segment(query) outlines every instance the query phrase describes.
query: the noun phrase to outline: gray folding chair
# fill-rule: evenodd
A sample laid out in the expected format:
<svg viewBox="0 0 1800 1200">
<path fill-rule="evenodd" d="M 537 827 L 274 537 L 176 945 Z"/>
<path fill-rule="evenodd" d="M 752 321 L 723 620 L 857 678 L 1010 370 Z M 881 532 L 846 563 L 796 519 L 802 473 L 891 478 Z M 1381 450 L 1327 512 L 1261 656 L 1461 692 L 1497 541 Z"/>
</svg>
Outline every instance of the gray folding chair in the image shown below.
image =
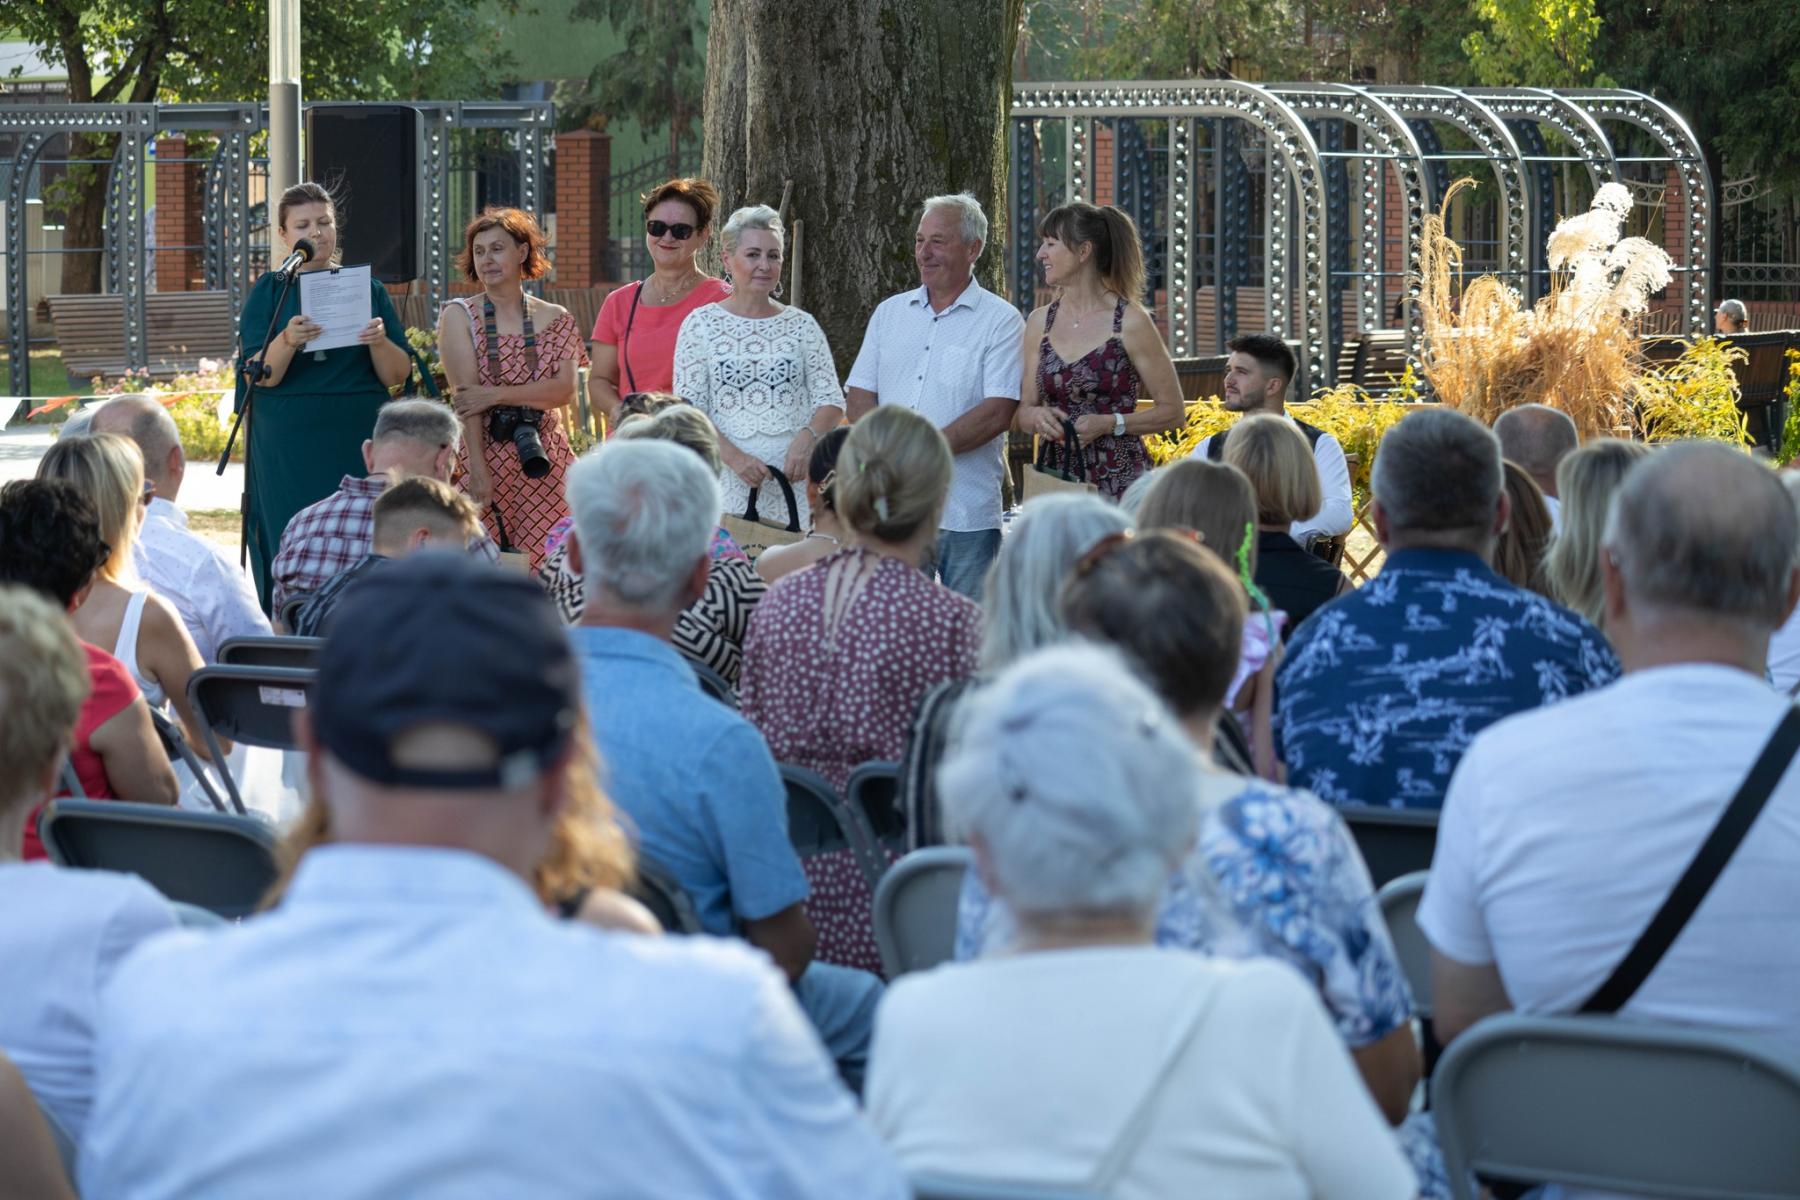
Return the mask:
<svg viewBox="0 0 1800 1200">
<path fill-rule="evenodd" d="M 636 881 L 630 894 L 651 911 L 665 932 L 673 934 L 694 935 L 704 931 L 691 898 L 669 873 L 658 865 L 640 857 L 636 865 Z"/>
<path fill-rule="evenodd" d="M 910 1178 L 915 1200 L 1104 1200 L 1094 1193 L 1050 1185 L 955 1178 L 941 1175 L 921 1174 Z"/>
<path fill-rule="evenodd" d="M 1431 1014 L 1431 946 L 1416 923 L 1417 912 L 1429 871 L 1416 871 L 1390 881 L 1379 888 L 1378 902 L 1396 951 L 1400 966 L 1415 1000 L 1415 1006 L 1421 1017 Z"/>
<path fill-rule="evenodd" d="M 223 812 L 230 811 L 225 799 L 221 797 L 203 763 L 194 752 L 177 724 L 160 710 L 151 707 L 150 713 L 155 731 L 171 763 L 180 763 L 186 766 L 216 811 Z M 75 798 L 86 798 L 80 791 L 70 790 L 70 795 Z M 218 768 L 222 774 L 228 769 L 221 763 Z"/>
<path fill-rule="evenodd" d="M 821 776 L 811 770 L 789 764 L 778 764 L 786 790 L 789 837 L 802 861 L 823 853 L 847 849 L 853 852 L 872 892 L 878 884 L 886 865 L 875 845 L 874 835 L 860 814 L 848 806 Z"/>
<path fill-rule="evenodd" d="M 51 861 L 70 867 L 106 869 L 137 874 L 171 901 L 198 906 L 230 920 L 251 914 L 276 878 L 274 831 L 258 818 L 221 813 L 194 812 L 165 806 L 116 801 L 56 799 L 44 806 L 39 818 L 39 833 Z"/>
<path fill-rule="evenodd" d="M 1401 875 L 1429 869 L 1435 847 L 1438 819 L 1437 811 L 1357 805 L 1339 805 L 1338 810 L 1347 823 L 1370 872 L 1373 883 L 1378 888 Z"/>
<path fill-rule="evenodd" d="M 734 710 L 738 709 L 738 701 L 734 689 L 719 673 L 708 666 L 690 659 L 687 664 L 693 669 L 703 691 L 708 695 Z"/>
<path fill-rule="evenodd" d="M 1458 1200 L 1475 1200 L 1471 1170 L 1484 1177 L 1699 1200 L 1763 1200 L 1800 1194 L 1800 1068 L 1791 1051 L 1750 1035 L 1639 1022 L 1608 1016 L 1533 1017 L 1508 1014 L 1484 1020 L 1452 1042 L 1433 1076 L 1434 1113 L 1449 1180 Z"/>
<path fill-rule="evenodd" d="M 218 739 L 220 735 L 249 745 L 287 750 L 299 749 L 291 726 L 294 710 L 305 707 L 316 672 L 297 668 L 224 664 L 204 667 L 190 676 L 189 696 L 207 739 L 209 752 L 224 780 L 234 809 L 242 815 L 246 810 L 238 787 L 225 763 Z"/>
<path fill-rule="evenodd" d="M 900 763 L 872 760 L 853 769 L 846 785 L 844 799 L 853 810 L 860 814 L 868 826 L 877 845 L 888 859 L 896 858 L 905 852 L 905 819 L 899 807 Z"/>
<path fill-rule="evenodd" d="M 973 864 L 972 852 L 962 845 L 921 848 L 904 856 L 887 871 L 876 888 L 873 912 L 874 930 L 885 973 L 891 979 L 910 971 L 928 969 L 953 957 L 959 899 L 964 877 Z"/>
<path fill-rule="evenodd" d="M 228 665 L 287 667 L 306 670 L 315 669 L 323 639 L 291 636 L 240 636 L 227 639 L 218 648 L 217 663 Z"/>
<path fill-rule="evenodd" d="M 282 605 L 277 615 L 281 628 L 293 630 L 300 609 L 310 598 L 311 593 L 301 593 L 287 598 Z"/>
</svg>

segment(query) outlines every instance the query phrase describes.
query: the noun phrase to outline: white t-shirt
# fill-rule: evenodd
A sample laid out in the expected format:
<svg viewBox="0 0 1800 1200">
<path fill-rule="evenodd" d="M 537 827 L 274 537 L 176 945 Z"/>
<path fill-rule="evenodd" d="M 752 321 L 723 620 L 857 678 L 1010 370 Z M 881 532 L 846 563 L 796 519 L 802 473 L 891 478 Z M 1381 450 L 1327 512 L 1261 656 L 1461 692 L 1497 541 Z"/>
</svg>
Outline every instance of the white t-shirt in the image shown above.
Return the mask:
<svg viewBox="0 0 1800 1200">
<path fill-rule="evenodd" d="M 942 313 L 932 309 L 924 286 L 885 299 L 872 315 L 846 386 L 874 392 L 880 404 L 897 404 L 919 412 L 942 430 L 989 398 L 1019 399 L 1022 378 L 1022 316 L 1011 304 L 972 281 Z M 958 455 L 940 527 L 961 533 L 1001 528 L 1001 488 L 1005 434 Z"/>
<path fill-rule="evenodd" d="M 1763 681 L 1740 670 L 1704 663 L 1637 671 L 1606 687 L 1501 721 L 1479 734 L 1454 773 L 1443 807 L 1435 857 L 1417 920 L 1436 949 L 1461 963 L 1496 963 L 1509 997 L 1518 1012 L 1555 1014 L 1573 1011 L 1605 980 L 1660 907 L 1762 750 L 1788 703 Z M 1800 1045 L 1800 767 L 1790 768 L 1700 908 L 1622 1013 L 1635 1018 L 1775 1033 Z"/>
<path fill-rule="evenodd" d="M 1027 953 L 952 965 L 902 978 L 890 986 L 878 1011 L 867 1090 L 868 1118 L 910 1172 L 1070 1186 L 1086 1185 L 1175 1046 L 1183 1019 L 1197 1002 L 1209 1006 L 1154 1108 L 1146 1134 L 1112 1195 L 1121 1200 L 1213 1194 L 1238 1200 L 1298 1200 L 1303 1197 L 1396 1198 L 1417 1195 L 1412 1173 L 1314 994 L 1288 966 L 1268 961 L 1227 962 L 1151 946 Z"/>
<path fill-rule="evenodd" d="M 37 1098 L 78 1142 L 86 1125 L 94 1089 L 94 1052 L 100 991 L 122 959 L 144 939 L 177 926 L 176 916 L 161 895 L 137 877 L 108 871 L 63 868 L 43 861 L 0 865 L 0 912 L 8 915 L 0 941 L 0 1050 L 13 1060 Z"/>
</svg>

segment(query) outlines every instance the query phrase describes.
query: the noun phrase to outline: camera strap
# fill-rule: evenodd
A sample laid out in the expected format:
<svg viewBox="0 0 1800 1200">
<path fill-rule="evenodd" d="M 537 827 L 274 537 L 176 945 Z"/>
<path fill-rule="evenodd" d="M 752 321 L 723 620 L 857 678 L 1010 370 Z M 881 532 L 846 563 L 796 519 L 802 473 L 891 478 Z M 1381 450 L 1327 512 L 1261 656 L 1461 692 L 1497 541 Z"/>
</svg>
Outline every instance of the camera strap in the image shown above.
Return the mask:
<svg viewBox="0 0 1800 1200">
<path fill-rule="evenodd" d="M 484 293 L 483 315 L 489 383 L 494 386 L 502 386 L 501 371 L 495 308 L 491 296 Z M 535 378 L 539 364 L 535 340 L 535 332 L 530 310 L 529 295 L 523 295 L 522 330 L 528 365 L 528 376 Z"/>
</svg>

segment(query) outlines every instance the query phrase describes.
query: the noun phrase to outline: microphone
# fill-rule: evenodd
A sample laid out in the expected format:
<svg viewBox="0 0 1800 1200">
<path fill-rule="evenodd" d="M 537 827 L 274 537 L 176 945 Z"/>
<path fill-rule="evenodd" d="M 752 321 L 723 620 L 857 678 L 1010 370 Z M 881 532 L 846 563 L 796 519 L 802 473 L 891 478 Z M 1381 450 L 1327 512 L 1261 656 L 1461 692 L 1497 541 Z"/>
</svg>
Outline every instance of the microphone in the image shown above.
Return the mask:
<svg viewBox="0 0 1800 1200">
<path fill-rule="evenodd" d="M 315 249 L 312 243 L 304 238 L 296 241 L 291 252 L 275 271 L 278 276 L 291 278 L 301 265 L 311 261 L 315 253 Z"/>
</svg>

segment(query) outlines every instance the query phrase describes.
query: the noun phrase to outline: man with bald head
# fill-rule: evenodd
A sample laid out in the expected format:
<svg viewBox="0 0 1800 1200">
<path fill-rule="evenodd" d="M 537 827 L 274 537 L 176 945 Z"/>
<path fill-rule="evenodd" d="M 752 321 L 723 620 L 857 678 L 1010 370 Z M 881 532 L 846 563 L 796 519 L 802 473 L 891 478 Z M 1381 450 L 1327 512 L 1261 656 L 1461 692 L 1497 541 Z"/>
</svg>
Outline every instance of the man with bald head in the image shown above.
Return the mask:
<svg viewBox="0 0 1800 1200">
<path fill-rule="evenodd" d="M 185 457 L 175 422 L 161 402 L 143 394 L 127 394 L 95 408 L 88 430 L 91 434 L 112 433 L 132 439 L 143 454 L 146 480 L 154 488 L 133 553 L 134 567 L 144 583 L 173 604 L 204 659 L 209 664 L 216 661 L 218 647 L 231 636 L 267 636 L 272 632 L 247 575 L 217 545 L 189 531 L 187 515 L 175 502 L 185 474 Z"/>
<path fill-rule="evenodd" d="M 1494 422 L 1493 431 L 1499 440 L 1503 457 L 1515 463 L 1530 475 L 1542 491 L 1552 520 L 1553 529 L 1560 530 L 1560 506 L 1556 475 L 1559 462 L 1580 445 L 1576 425 L 1567 414 L 1546 405 L 1533 403 L 1518 406 L 1505 412 Z"/>
<path fill-rule="evenodd" d="M 1610 986 L 1611 999 L 1591 1011 L 1619 1011 L 1637 1019 L 1773 1032 L 1800 1045 L 1800 770 L 1787 769 L 1793 743 L 1771 744 L 1791 705 L 1764 678 L 1769 637 L 1800 600 L 1800 519 L 1773 471 L 1724 445 L 1693 442 L 1662 449 L 1631 468 L 1613 501 L 1601 550 L 1607 632 L 1624 667 L 1620 681 L 1545 710 L 1511 717 L 1480 733 L 1462 759 L 1445 799 L 1435 857 L 1418 920 L 1433 947 L 1434 1023 L 1444 1042 L 1493 1012 L 1569 1013 L 1586 1006 L 1645 931 L 1768 748 L 1779 780 L 1700 904 L 1638 987 Z"/>
</svg>

